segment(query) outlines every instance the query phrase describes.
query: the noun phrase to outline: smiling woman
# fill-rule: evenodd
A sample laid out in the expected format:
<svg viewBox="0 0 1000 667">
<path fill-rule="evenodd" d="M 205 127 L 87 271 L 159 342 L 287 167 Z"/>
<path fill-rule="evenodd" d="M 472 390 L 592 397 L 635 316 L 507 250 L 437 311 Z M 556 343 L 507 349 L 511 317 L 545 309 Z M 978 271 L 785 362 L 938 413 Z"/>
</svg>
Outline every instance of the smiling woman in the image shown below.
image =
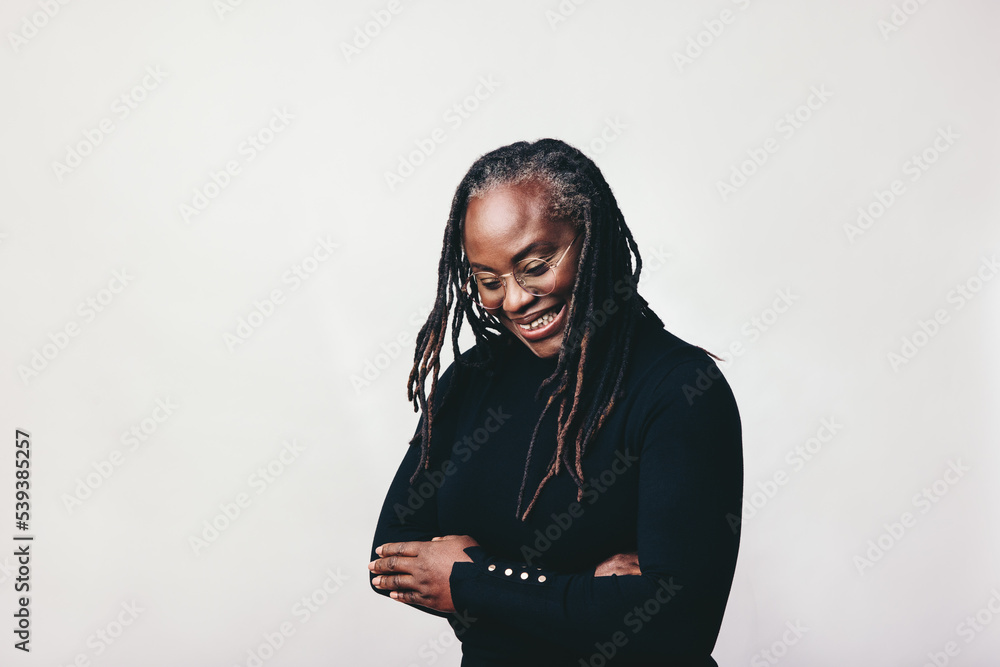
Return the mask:
<svg viewBox="0 0 1000 667">
<path fill-rule="evenodd" d="M 537 181 L 500 187 L 481 197 L 472 200 L 467 207 L 464 234 L 466 255 L 474 272 L 465 282 L 464 289 L 472 291 L 482 307 L 490 311 L 538 357 L 551 357 L 558 354 L 577 272 L 578 252 L 566 259 L 580 235 L 572 222 L 549 219 L 546 209 L 547 191 Z M 510 256 L 517 262 L 511 273 L 498 275 L 490 267 L 490 262 L 500 267 Z M 556 262 L 550 263 L 559 247 L 565 247 Z M 513 277 L 512 289 L 508 292 L 505 279 Z M 564 264 L 563 271 L 557 271 L 559 264 Z"/>
<path fill-rule="evenodd" d="M 731 389 L 708 353 L 670 333 L 636 290 L 642 265 L 639 251 L 607 182 L 592 160 L 562 141 L 545 139 L 533 143 L 519 142 L 488 153 L 474 163 L 456 191 L 444 237 L 436 304 L 419 334 L 407 394 L 422 417 L 388 491 L 375 532 L 370 566 L 372 590 L 446 619 L 462 641 L 462 666 L 717 665 L 711 657 L 731 588 L 739 544 L 743 473 L 740 417 Z M 438 378 L 450 315 L 454 361 Z M 464 321 L 473 329 L 476 344 L 462 353 L 457 344 Z M 696 384 L 705 374 L 716 379 L 708 388 Z"/>
</svg>

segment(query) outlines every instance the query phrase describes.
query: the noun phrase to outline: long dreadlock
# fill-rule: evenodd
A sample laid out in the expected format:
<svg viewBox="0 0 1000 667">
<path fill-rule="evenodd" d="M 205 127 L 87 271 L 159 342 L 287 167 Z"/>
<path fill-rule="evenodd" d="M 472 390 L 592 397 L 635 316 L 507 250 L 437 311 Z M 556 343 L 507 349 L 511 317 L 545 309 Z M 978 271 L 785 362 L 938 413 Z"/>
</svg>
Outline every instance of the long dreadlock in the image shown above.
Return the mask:
<svg viewBox="0 0 1000 667">
<path fill-rule="evenodd" d="M 440 403 L 446 404 L 465 367 L 480 368 L 492 366 L 496 342 L 504 338 L 509 345 L 514 337 L 460 288 L 472 272 L 463 249 L 463 232 L 468 201 L 500 187 L 532 182 L 544 186 L 548 197 L 547 218 L 571 222 L 585 235 L 565 333 L 554 372 L 539 385 L 536 401 L 549 389 L 545 405 L 532 433 L 516 513 L 526 520 L 547 481 L 565 468 L 578 487 L 577 500 L 582 500 L 584 489 L 583 454 L 620 398 L 632 337 L 640 317 L 664 325 L 636 290 L 642 266 L 640 253 L 609 186 L 597 166 L 579 150 L 557 139 L 542 139 L 533 143 L 517 142 L 485 154 L 472 165 L 455 192 L 445 232 L 439 264 L 437 294 L 433 309 L 418 334 L 413 365 L 408 382 L 408 399 L 423 413 L 422 426 L 411 444 L 421 439 L 421 460 L 411 480 L 412 484 L 422 468 L 428 468 L 435 395 L 440 367 L 440 352 L 444 344 L 452 305 L 458 301 L 451 320 L 455 375 Z M 542 421 L 553 407 L 558 407 L 557 449 L 523 516 L 521 508 L 533 448 Z M 596 324 L 595 304 L 602 304 L 626 283 L 631 297 L 601 325 Z M 475 334 L 476 350 L 467 363 L 460 358 L 459 332 L 466 318 Z M 425 397 L 425 380 L 431 374 L 430 394 Z M 635 257 L 634 270 L 629 250 Z"/>
</svg>

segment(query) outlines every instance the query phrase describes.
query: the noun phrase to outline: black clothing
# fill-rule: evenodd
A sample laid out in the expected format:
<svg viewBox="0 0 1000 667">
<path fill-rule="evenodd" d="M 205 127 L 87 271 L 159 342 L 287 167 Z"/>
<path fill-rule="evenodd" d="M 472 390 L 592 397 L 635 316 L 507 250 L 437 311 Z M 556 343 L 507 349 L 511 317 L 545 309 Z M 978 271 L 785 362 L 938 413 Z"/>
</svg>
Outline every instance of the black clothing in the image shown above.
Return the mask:
<svg viewBox="0 0 1000 667">
<path fill-rule="evenodd" d="M 434 414 L 429 469 L 422 471 L 413 487 L 408 483 L 420 459 L 420 438 L 409 447 L 387 492 L 371 550 L 384 543 L 428 539 L 440 535 L 470 535 L 481 545 L 464 550 L 475 562 L 456 562 L 449 578 L 456 614 L 446 614 L 415 605 L 416 609 L 447 618 L 462 642 L 463 667 L 618 665 L 716 666 L 711 657 L 734 576 L 739 540 L 743 476 L 741 423 L 733 393 L 715 363 L 704 351 L 674 336 L 656 323 L 642 319 L 629 352 L 623 395 L 582 458 L 586 492 L 578 502 L 576 485 L 564 469 L 548 480 L 526 522 L 515 516 L 529 442 L 544 403 L 533 398 L 537 387 L 555 368 L 556 358 L 539 359 L 521 341 L 496 343 L 499 358 L 492 371 L 467 369 L 453 399 Z M 556 452 L 556 407 L 541 424 L 524 487 L 523 514 Z M 642 575 L 594 577 L 597 564 L 615 553 L 637 551 Z M 454 376 L 454 363 L 442 374 L 436 393 L 440 397 Z"/>
</svg>

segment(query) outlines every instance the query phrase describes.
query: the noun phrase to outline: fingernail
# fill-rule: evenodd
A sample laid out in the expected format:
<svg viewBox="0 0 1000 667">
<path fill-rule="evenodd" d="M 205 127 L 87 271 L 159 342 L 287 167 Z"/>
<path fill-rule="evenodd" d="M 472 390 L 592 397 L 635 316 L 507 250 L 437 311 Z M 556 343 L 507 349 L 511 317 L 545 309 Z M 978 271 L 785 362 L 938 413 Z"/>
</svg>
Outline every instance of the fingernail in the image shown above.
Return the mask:
<svg viewBox="0 0 1000 667">
<path fill-rule="evenodd" d="M 381 580 L 381 576 L 377 576 L 373 578 L 372 583 L 374 586 L 378 586 L 380 584 Z"/>
<path fill-rule="evenodd" d="M 374 564 L 376 563 L 375 559 L 368 564 L 368 569 L 373 570 L 374 568 Z"/>
<path fill-rule="evenodd" d="M 375 549 L 376 554 L 380 556 L 381 556 L 382 547 L 381 545 Z"/>
<path fill-rule="evenodd" d="M 393 590 L 394 591 L 390 591 L 390 597 L 394 599 L 398 598 L 398 594 L 397 591 Z"/>
</svg>

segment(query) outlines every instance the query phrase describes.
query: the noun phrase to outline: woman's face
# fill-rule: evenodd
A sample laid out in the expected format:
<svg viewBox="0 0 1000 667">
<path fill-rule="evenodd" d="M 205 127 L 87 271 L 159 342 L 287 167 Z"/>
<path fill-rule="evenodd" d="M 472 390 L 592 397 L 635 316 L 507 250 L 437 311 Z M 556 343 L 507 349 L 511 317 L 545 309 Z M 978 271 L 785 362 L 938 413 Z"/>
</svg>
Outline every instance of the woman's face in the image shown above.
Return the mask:
<svg viewBox="0 0 1000 667">
<path fill-rule="evenodd" d="M 516 263 L 525 258 L 538 258 L 555 263 L 569 246 L 573 244 L 556 269 L 556 284 L 552 292 L 543 296 L 536 296 L 524 290 L 511 275 L 503 278 L 506 294 L 501 307 L 489 311 L 536 355 L 543 358 L 557 356 L 565 333 L 582 243 L 580 239 L 573 243 L 578 231 L 569 222 L 550 220 L 545 214 L 547 200 L 544 186 L 530 182 L 522 184 L 497 188 L 481 197 L 470 200 L 467 207 L 464 230 L 465 251 L 473 272 L 488 271 L 498 275 L 512 272 Z M 524 328 L 548 312 L 556 316 L 549 324 L 530 329 Z"/>
</svg>

